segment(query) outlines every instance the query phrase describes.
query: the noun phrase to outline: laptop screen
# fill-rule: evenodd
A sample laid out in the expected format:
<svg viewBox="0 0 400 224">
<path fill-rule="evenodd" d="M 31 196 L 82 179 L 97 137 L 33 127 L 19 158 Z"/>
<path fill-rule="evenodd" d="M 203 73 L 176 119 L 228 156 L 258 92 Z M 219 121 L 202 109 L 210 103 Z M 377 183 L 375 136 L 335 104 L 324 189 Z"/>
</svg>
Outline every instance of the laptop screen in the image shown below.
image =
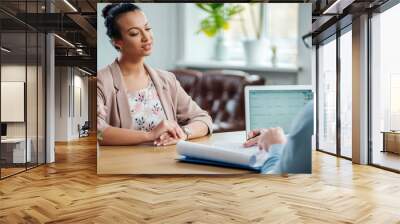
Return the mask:
<svg viewBox="0 0 400 224">
<path fill-rule="evenodd" d="M 309 101 L 313 99 L 313 94 L 311 89 L 253 89 L 249 89 L 247 99 L 246 118 L 246 129 L 247 131 L 259 128 L 280 127 L 283 129 L 286 134 L 289 133 L 292 121 L 295 117 Z"/>
</svg>

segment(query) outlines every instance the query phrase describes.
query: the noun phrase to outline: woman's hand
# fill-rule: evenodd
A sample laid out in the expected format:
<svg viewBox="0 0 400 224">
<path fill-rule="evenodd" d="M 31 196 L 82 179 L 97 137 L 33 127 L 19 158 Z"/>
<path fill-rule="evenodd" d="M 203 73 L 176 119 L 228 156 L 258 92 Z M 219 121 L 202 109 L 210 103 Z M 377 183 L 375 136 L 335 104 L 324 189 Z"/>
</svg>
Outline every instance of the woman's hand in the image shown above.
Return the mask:
<svg viewBox="0 0 400 224">
<path fill-rule="evenodd" d="M 163 120 L 154 128 L 150 131 L 151 140 L 158 140 L 162 135 L 166 133 L 170 135 L 174 138 L 182 138 L 186 136 L 183 131 L 180 127 L 175 121 Z"/>
<path fill-rule="evenodd" d="M 251 146 L 258 145 L 259 148 L 263 150 L 268 150 L 272 144 L 285 144 L 287 140 L 282 129 L 283 128 L 277 127 L 279 128 L 273 128 L 258 130 L 253 131 L 249 133 L 249 138 L 250 136 L 255 136 L 259 134 L 258 136 L 247 141 L 244 144 L 245 147 L 249 147 Z"/>
<path fill-rule="evenodd" d="M 165 133 L 161 135 L 158 139 L 154 141 L 154 145 L 159 146 L 164 146 L 173 145 L 177 144 L 180 140 L 186 140 L 187 138 L 186 134 L 181 130 L 184 137 L 175 138 L 170 135 L 169 133 Z"/>
</svg>

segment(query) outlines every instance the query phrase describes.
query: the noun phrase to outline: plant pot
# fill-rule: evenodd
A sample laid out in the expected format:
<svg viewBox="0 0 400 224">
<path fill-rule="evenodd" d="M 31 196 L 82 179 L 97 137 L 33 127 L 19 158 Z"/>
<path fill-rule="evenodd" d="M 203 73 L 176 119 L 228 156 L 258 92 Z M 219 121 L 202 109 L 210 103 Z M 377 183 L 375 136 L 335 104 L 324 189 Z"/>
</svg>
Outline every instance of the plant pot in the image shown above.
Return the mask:
<svg viewBox="0 0 400 224">
<path fill-rule="evenodd" d="M 271 45 L 271 56 L 270 58 L 271 64 L 274 68 L 276 65 L 278 60 L 277 57 L 277 48 L 274 44 L 272 47 Z"/>
<path fill-rule="evenodd" d="M 215 59 L 219 61 L 222 61 L 227 60 L 228 56 L 228 47 L 224 38 L 223 35 L 218 35 L 216 39 L 215 46 Z"/>
<path fill-rule="evenodd" d="M 261 39 L 257 40 L 247 40 L 243 41 L 243 43 L 246 59 L 246 64 L 249 65 L 255 65 L 266 64 L 267 52 L 267 41 L 264 39 Z"/>
</svg>

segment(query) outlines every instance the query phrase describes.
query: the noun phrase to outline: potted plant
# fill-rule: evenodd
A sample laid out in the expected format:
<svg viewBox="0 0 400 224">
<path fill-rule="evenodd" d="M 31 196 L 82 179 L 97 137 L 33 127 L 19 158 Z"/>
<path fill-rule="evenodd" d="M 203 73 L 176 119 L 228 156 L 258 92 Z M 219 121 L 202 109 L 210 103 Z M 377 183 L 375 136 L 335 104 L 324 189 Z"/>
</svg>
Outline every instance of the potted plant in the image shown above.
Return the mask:
<svg viewBox="0 0 400 224">
<path fill-rule="evenodd" d="M 197 33 L 203 32 L 206 36 L 211 37 L 217 36 L 215 48 L 215 59 L 220 60 L 225 60 L 227 57 L 227 48 L 224 41 L 223 31 L 229 29 L 229 22 L 232 18 L 234 16 L 242 11 L 243 7 L 238 5 L 221 3 L 196 3 L 196 6 L 207 13 L 209 15 L 201 21 L 200 24 L 200 28 Z"/>
<path fill-rule="evenodd" d="M 261 3 L 252 3 L 254 4 L 250 4 L 251 18 L 253 28 L 255 32 L 255 37 L 251 38 L 247 29 L 244 25 L 243 20 L 243 15 L 241 15 L 242 24 L 242 28 L 246 36 L 246 38 L 243 42 L 244 49 L 246 58 L 246 63 L 249 65 L 254 65 L 265 64 L 266 60 L 266 56 L 267 50 L 266 46 L 267 40 L 263 37 L 263 33 L 265 28 L 264 22 L 265 24 L 265 4 Z M 259 4 L 259 17 L 257 20 L 254 7 L 258 5 Z"/>
</svg>

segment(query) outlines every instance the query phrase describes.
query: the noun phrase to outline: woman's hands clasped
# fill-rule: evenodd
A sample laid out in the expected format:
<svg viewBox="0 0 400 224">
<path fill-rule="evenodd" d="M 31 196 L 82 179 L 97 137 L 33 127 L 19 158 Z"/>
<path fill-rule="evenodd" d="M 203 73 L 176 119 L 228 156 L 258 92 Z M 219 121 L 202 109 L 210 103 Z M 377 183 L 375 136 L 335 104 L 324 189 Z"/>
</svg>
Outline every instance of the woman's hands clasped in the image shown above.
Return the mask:
<svg viewBox="0 0 400 224">
<path fill-rule="evenodd" d="M 178 122 L 167 120 L 163 120 L 154 128 L 150 131 L 151 138 L 154 142 L 154 145 L 159 146 L 164 146 L 176 144 L 179 140 L 186 140 L 187 136 L 186 135 L 182 129 L 177 123 Z"/>
</svg>

